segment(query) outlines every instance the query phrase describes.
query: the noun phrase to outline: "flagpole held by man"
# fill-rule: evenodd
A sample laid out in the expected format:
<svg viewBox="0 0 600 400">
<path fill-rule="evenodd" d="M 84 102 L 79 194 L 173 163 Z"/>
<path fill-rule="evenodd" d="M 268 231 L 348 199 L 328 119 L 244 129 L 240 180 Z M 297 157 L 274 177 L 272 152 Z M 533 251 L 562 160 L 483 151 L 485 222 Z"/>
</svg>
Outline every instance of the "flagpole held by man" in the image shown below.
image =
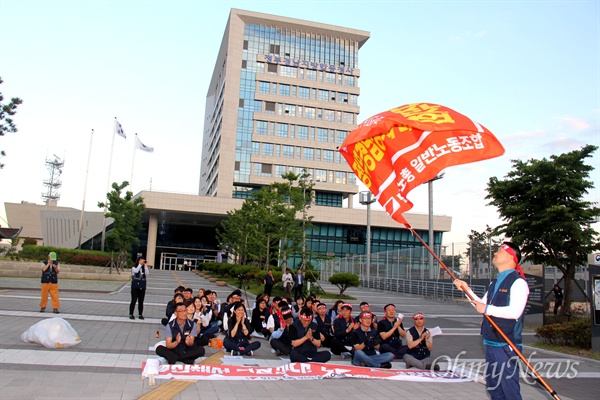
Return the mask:
<svg viewBox="0 0 600 400">
<path fill-rule="evenodd" d="M 443 264 L 437 255 L 416 233 L 402 214 L 413 207 L 407 196 L 412 189 L 436 177 L 439 172 L 448 167 L 474 162 L 501 156 L 505 151 L 498 139 L 482 125 L 447 107 L 430 103 L 414 103 L 397 107 L 378 114 L 364 121 L 346 137 L 339 150 L 357 176 L 375 196 L 377 200 L 394 220 L 405 225 L 419 240 L 451 277 L 455 279 L 451 270 Z M 512 347 L 515 353 L 535 376 L 537 380 L 555 399 L 559 397 L 488 314 L 483 316 L 503 340 Z M 470 294 L 466 292 L 467 296 L 474 301 Z"/>
</svg>

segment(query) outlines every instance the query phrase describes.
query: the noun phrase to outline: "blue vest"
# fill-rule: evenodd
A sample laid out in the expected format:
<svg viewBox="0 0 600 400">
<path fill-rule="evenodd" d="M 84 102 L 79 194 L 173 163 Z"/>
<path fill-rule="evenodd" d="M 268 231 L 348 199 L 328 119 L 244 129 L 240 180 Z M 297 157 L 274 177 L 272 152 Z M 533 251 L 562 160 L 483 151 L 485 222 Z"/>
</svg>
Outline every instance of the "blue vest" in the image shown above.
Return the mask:
<svg viewBox="0 0 600 400">
<path fill-rule="evenodd" d="M 300 319 L 296 319 L 291 326 L 294 326 L 296 331 L 296 339 L 300 339 L 305 336 L 309 329 L 316 331 L 317 329 L 316 323 L 311 321 L 310 325 L 306 328 L 301 323 Z M 316 346 L 309 341 L 306 341 L 296 348 L 294 349 L 303 353 L 306 352 L 313 352 L 317 350 Z M 316 339 L 318 339 L 315 333 L 313 336 Z"/>
<path fill-rule="evenodd" d="M 340 316 L 333 323 L 333 329 L 335 338 L 339 340 L 343 345 L 350 345 L 350 339 L 352 331 L 347 334 L 346 330 L 349 324 L 354 324 L 354 320 L 351 316 L 348 323 L 344 318 Z"/>
<path fill-rule="evenodd" d="M 184 333 L 192 334 L 194 322 L 187 318 L 184 324 L 183 331 L 181 330 L 176 318 L 169 323 L 171 329 L 172 337 L 172 341 L 176 342 L 178 334 L 181 334 L 181 340 L 178 346 L 172 350 L 179 354 L 185 353 L 188 347 L 185 343 L 185 339 L 187 335 Z"/>
<path fill-rule="evenodd" d="M 502 307 L 510 305 L 510 289 L 513 283 L 518 279 L 522 279 L 520 275 L 516 271 L 506 276 L 497 289 L 495 288 L 496 280 L 492 281 L 488 290 L 487 304 Z M 517 320 L 500 318 L 491 316 L 492 319 L 498 326 L 515 345 L 522 345 L 522 332 L 524 316 L 524 311 Z M 481 326 L 481 333 L 485 341 L 501 344 L 507 343 L 494 329 L 485 316 Z"/>
<path fill-rule="evenodd" d="M 416 359 L 421 360 L 425 358 L 430 356 L 430 352 L 426 344 L 426 340 L 422 340 L 418 345 L 413 348 L 408 348 L 407 354 L 414 356 Z M 414 340 L 419 339 L 420 335 L 416 328 L 417 327 L 412 326 L 408 331 L 413 339 Z M 425 327 L 422 333 L 428 332 Z"/>
<path fill-rule="evenodd" d="M 362 350 L 366 355 L 371 356 L 376 355 L 375 344 L 375 338 L 379 335 L 377 331 L 371 328 L 369 331 L 364 331 L 361 326 L 352 332 L 352 336 L 351 341 L 352 345 L 357 344 L 363 344 L 364 342 L 365 346 Z"/>
</svg>

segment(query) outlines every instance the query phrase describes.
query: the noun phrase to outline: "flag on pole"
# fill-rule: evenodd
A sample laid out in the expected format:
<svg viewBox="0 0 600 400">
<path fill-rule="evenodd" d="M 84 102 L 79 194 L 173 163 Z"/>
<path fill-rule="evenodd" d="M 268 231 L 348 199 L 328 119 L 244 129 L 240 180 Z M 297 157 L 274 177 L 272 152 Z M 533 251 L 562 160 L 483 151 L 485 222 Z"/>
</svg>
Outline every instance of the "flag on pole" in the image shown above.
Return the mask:
<svg viewBox="0 0 600 400">
<path fill-rule="evenodd" d="M 394 108 L 376 115 L 363 122 L 349 134 L 339 149 L 356 175 L 369 189 L 392 218 L 408 227 L 411 227 L 401 214 L 411 209 L 413 205 L 407 198 L 408 193 L 417 186 L 432 179 L 446 167 L 474 162 L 499 156 L 504 154 L 504 148 L 492 133 L 480 124 L 449 108 L 437 104 L 415 103 Z"/>
<path fill-rule="evenodd" d="M 149 153 L 153 153 L 154 149 L 153 147 L 147 146 L 141 142 L 137 136 L 136 137 L 136 148 Z"/>
<path fill-rule="evenodd" d="M 115 133 L 121 137 L 125 139 L 126 139 L 126 135 L 123 130 L 121 125 L 115 118 Z"/>
</svg>

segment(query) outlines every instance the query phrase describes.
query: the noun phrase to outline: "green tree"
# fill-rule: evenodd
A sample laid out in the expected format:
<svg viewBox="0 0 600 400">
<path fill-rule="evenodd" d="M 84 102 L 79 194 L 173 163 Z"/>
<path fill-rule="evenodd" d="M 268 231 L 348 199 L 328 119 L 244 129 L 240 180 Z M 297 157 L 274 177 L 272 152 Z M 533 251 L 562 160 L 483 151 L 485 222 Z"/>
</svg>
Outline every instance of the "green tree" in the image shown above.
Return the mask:
<svg viewBox="0 0 600 400">
<path fill-rule="evenodd" d="M 600 214 L 600 209 L 592 203 L 584 200 L 584 195 L 595 186 L 589 179 L 589 174 L 594 168 L 585 164 L 585 159 L 591 156 L 598 146 L 587 145 L 578 150 L 539 160 L 532 159 L 528 161 L 512 160 L 513 168 L 502 181 L 494 176 L 489 180 L 487 189 L 489 204 L 497 207 L 504 223 L 494 230 L 499 233 L 503 233 L 519 246 L 525 258 L 534 263 L 557 267 L 563 274 L 565 285 L 564 307 L 561 308 L 561 314 L 570 311 L 573 294 L 573 284 L 577 267 L 586 264 L 588 254 L 600 249 L 598 233 L 590 225 Z"/>
<path fill-rule="evenodd" d="M 352 286 L 357 288 L 360 284 L 358 275 L 350 273 L 339 273 L 333 275 L 329 278 L 329 282 L 334 285 L 337 286 L 340 290 L 339 294 L 342 295 L 347 288 Z"/>
<path fill-rule="evenodd" d="M 107 203 L 99 202 L 98 207 L 104 209 L 105 207 L 108 211 L 105 215 L 105 217 L 114 219 L 113 228 L 106 238 L 107 248 L 111 251 L 117 251 L 120 259 L 122 262 L 126 256 L 132 249 L 133 245 L 139 244 L 138 235 L 142 228 L 142 214 L 145 208 L 143 202 L 143 198 L 139 197 L 134 199 L 132 191 L 127 191 L 122 198 L 122 192 L 129 184 L 126 180 L 120 185 L 116 182 L 112 184 L 112 191 L 107 194 Z"/>
<path fill-rule="evenodd" d="M 6 104 L 3 103 L 4 97 L 0 91 L 0 136 L 4 136 L 6 132 L 7 133 L 17 133 L 17 128 L 13 121 L 11 117 L 15 115 L 17 110 L 18 105 L 22 104 L 22 99 L 15 97 L 11 98 L 10 102 Z M 0 158 L 5 156 L 6 154 L 4 150 L 0 150 Z M 4 168 L 4 164 L 0 163 L 0 169 Z M 4 82 L 0 77 L 0 85 Z"/>
<path fill-rule="evenodd" d="M 493 255 L 500 245 L 502 240 L 498 238 L 494 239 L 495 234 L 492 228 L 488 225 L 486 225 L 486 229 L 482 232 L 478 232 L 472 229 L 468 237 L 469 241 L 465 255 L 470 261 L 470 273 L 476 272 L 473 277 L 478 278 L 479 267 L 483 264 L 487 265 L 490 269 L 492 276 L 496 273 L 491 266 L 490 254 Z"/>
</svg>

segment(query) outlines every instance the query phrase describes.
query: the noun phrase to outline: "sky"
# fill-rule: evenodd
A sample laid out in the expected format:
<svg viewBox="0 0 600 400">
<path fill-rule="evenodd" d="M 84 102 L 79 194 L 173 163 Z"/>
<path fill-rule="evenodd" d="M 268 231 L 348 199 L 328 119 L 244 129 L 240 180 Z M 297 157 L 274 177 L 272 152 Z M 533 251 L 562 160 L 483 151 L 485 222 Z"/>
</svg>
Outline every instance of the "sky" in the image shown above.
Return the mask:
<svg viewBox="0 0 600 400">
<path fill-rule="evenodd" d="M 489 177 L 503 178 L 512 168 L 511 160 L 539 159 L 575 150 L 589 144 L 600 145 L 600 1 L 302 1 L 68 0 L 0 0 L 0 90 L 6 99 L 17 96 L 24 101 L 14 118 L 19 130 L 0 138 L 0 148 L 7 153 L 0 175 L 0 225 L 7 226 L 3 202 L 42 203 L 43 181 L 50 177 L 44 161 L 56 155 L 65 161 L 58 205 L 100 212 L 97 203 L 104 200 L 111 182 L 131 181 L 134 194 L 142 190 L 198 194 L 205 98 L 231 7 L 347 27 L 371 32 L 359 55 L 360 121 L 397 106 L 417 102 L 443 104 L 486 126 L 503 144 L 507 153 L 495 159 L 446 169 L 444 178 L 433 183 L 434 214 L 452 216 L 452 231 L 444 234 L 444 244 L 467 242 L 470 230 L 482 231 L 501 222 L 496 209 L 485 200 Z M 600 149 L 586 162 L 595 168 L 590 177 L 595 186 L 585 199 L 600 203 Z M 427 184 L 408 194 L 416 213 L 428 213 Z M 152 154 L 134 150 L 135 133 L 143 143 L 156 149 Z M 112 146 L 114 119 L 118 118 L 128 139 L 116 137 Z"/>
</svg>

